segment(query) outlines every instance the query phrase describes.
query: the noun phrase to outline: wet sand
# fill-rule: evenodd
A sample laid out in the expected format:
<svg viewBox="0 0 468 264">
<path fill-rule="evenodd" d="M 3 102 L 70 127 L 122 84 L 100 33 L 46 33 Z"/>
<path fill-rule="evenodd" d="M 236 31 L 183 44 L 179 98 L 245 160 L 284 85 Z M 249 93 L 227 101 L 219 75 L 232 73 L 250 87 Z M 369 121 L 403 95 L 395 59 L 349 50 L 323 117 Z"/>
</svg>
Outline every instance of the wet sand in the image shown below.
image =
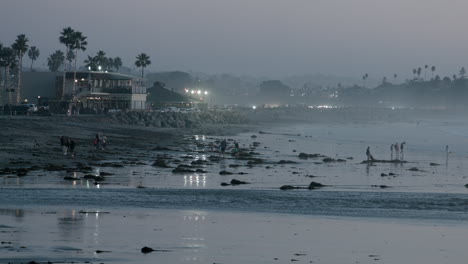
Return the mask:
<svg viewBox="0 0 468 264">
<path fill-rule="evenodd" d="M 395 220 L 363 218 L 343 218 L 278 214 L 192 210 L 128 210 L 83 208 L 79 209 L 63 208 L 40 208 L 42 209 L 0 210 L 0 234 L 2 243 L 0 247 L 0 263 L 28 263 L 32 261 L 39 263 L 224 263 L 329 263 L 337 264 L 346 263 L 463 263 L 466 255 L 465 243 L 468 233 L 466 223 L 450 221 L 434 224 L 429 221 Z M 146 246 L 156 250 L 147 254 L 141 253 L 141 249 Z M 84 209 L 89 213 L 79 213 Z"/>
</svg>

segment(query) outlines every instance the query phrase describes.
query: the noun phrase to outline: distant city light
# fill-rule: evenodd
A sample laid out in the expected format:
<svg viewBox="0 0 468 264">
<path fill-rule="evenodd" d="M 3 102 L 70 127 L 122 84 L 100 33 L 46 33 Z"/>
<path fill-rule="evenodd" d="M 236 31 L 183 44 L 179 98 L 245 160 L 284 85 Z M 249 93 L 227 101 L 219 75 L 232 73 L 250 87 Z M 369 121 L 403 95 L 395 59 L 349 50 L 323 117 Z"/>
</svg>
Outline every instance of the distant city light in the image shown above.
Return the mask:
<svg viewBox="0 0 468 264">
<path fill-rule="evenodd" d="M 255 105 L 251 107 L 253 108 L 251 109 L 254 109 L 255 111 L 256 107 Z"/>
<path fill-rule="evenodd" d="M 207 95 L 208 95 L 208 91 L 205 91 L 204 94 Z"/>
<path fill-rule="evenodd" d="M 201 90 L 199 90 L 198 89 L 197 94 L 201 94 Z"/>
</svg>

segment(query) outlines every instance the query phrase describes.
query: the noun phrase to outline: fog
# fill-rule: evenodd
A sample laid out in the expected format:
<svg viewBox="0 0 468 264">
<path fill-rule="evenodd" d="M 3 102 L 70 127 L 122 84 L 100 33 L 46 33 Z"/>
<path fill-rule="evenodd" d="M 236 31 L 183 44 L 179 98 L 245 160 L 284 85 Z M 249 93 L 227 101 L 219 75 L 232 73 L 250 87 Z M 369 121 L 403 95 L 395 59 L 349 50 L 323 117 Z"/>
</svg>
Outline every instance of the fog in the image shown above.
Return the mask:
<svg viewBox="0 0 468 264">
<path fill-rule="evenodd" d="M 58 41 L 60 31 L 68 26 L 80 31 L 88 38 L 88 49 L 79 57 L 84 58 L 102 49 L 110 56 L 121 56 L 124 66 L 133 68 L 136 54 L 144 52 L 151 56 L 153 62 L 147 69 L 151 71 L 179 70 L 191 72 L 221 73 L 282 78 L 293 75 L 312 74 L 328 74 L 359 79 L 365 72 L 370 75 L 370 80 L 377 80 L 395 73 L 403 79 L 410 77 L 412 68 L 428 64 L 437 66 L 439 76 L 450 76 L 458 71 L 466 61 L 463 55 L 468 42 L 468 36 L 463 34 L 468 18 L 464 13 L 468 6 L 467 1 L 403 0 L 386 1 L 366 0 L 317 0 L 313 1 L 247 0 L 234 1 L 204 0 L 193 1 L 147 0 L 128 1 L 124 0 L 78 1 L 44 0 L 2 0 L 0 10 L 0 42 L 10 46 L 18 34 L 26 34 L 30 41 L 30 46 L 37 46 L 41 51 L 37 66 L 46 68 L 46 58 L 55 50 L 64 48 Z"/>
</svg>

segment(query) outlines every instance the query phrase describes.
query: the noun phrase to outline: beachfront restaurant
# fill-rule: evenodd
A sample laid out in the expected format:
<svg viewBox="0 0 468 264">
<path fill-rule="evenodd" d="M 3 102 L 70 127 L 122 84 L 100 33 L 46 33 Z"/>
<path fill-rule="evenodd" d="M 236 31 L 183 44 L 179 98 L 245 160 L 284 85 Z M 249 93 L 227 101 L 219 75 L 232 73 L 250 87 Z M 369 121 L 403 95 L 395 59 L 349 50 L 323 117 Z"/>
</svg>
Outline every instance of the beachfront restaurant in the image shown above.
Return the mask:
<svg viewBox="0 0 468 264">
<path fill-rule="evenodd" d="M 65 88 L 63 85 L 63 77 L 59 76 L 56 77 L 57 97 L 65 100 L 74 98 L 73 103 L 75 108 L 80 111 L 85 111 L 100 112 L 110 110 L 146 110 L 146 88 L 135 77 L 118 73 L 97 71 L 91 71 L 87 72 L 77 72 L 76 75 L 72 72 L 66 72 Z"/>
</svg>

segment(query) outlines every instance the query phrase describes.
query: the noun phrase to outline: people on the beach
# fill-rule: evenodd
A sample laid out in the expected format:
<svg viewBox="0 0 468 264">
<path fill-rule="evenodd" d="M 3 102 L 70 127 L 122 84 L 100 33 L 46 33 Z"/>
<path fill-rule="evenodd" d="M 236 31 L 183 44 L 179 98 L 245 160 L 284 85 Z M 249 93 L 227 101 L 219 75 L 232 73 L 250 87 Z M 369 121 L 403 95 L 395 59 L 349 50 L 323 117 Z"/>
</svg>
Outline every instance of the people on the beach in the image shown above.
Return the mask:
<svg viewBox="0 0 468 264">
<path fill-rule="evenodd" d="M 370 151 L 370 147 L 368 146 L 366 150 L 367 161 L 371 161 L 375 159 L 374 158 L 371 153 Z"/>
<path fill-rule="evenodd" d="M 221 142 L 219 147 L 220 151 L 224 157 L 224 153 L 227 147 L 227 143 L 226 139 L 223 139 Z"/>
<path fill-rule="evenodd" d="M 395 156 L 396 158 L 394 159 L 398 160 L 399 158 L 400 145 L 399 145 L 397 141 L 394 145 L 395 152 Z"/>
<path fill-rule="evenodd" d="M 100 143 L 100 139 L 98 134 L 96 134 L 96 135 L 93 142 L 94 145 L 96 150 L 98 150 L 100 146 L 99 147 Z"/>
<path fill-rule="evenodd" d="M 61 136 L 60 139 L 60 144 L 62 149 L 62 153 L 65 157 L 67 155 L 68 147 L 68 143 L 69 145 L 67 137 L 63 136 Z"/>
<path fill-rule="evenodd" d="M 73 139 L 69 139 L 69 152 L 72 158 L 73 157 L 75 156 L 75 150 L 74 152 L 75 147 L 75 143 Z"/>
<path fill-rule="evenodd" d="M 391 154 L 391 159 L 389 160 L 393 160 L 393 156 L 394 144 L 391 144 L 390 148 Z"/>
<path fill-rule="evenodd" d="M 239 155 L 239 143 L 235 141 L 234 142 L 234 147 L 232 151 L 232 152 L 237 158 Z"/>
<path fill-rule="evenodd" d="M 407 142 L 402 142 L 400 145 L 401 160 L 404 160 L 404 146 L 406 143 Z"/>
<path fill-rule="evenodd" d="M 101 146 L 101 150 L 105 150 L 106 149 L 107 137 L 104 135 L 101 139 L 101 144 L 102 142 Z"/>
</svg>

